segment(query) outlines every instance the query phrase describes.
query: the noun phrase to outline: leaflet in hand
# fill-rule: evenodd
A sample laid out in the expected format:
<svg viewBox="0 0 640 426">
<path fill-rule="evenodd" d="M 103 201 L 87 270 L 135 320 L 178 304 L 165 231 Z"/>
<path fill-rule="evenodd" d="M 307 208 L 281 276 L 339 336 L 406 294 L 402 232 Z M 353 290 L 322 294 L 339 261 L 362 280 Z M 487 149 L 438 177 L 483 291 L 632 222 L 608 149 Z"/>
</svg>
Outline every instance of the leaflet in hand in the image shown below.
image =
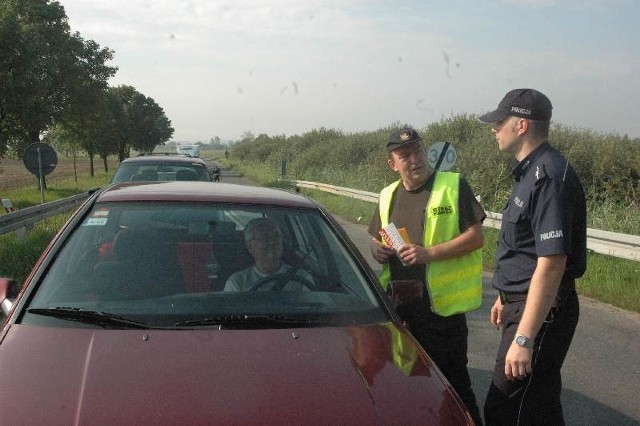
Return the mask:
<svg viewBox="0 0 640 426">
<path fill-rule="evenodd" d="M 402 245 L 406 244 L 410 244 L 410 240 L 407 232 L 405 228 L 397 228 L 394 223 L 390 223 L 379 231 L 380 235 L 387 245 L 395 249 L 396 253 Z M 406 266 L 406 265 L 403 261 L 402 264 Z"/>
<path fill-rule="evenodd" d="M 394 223 L 390 223 L 379 231 L 380 235 L 387 245 L 397 250 L 404 244 L 409 244 L 410 242 L 408 235 L 405 228 L 397 228 Z"/>
</svg>

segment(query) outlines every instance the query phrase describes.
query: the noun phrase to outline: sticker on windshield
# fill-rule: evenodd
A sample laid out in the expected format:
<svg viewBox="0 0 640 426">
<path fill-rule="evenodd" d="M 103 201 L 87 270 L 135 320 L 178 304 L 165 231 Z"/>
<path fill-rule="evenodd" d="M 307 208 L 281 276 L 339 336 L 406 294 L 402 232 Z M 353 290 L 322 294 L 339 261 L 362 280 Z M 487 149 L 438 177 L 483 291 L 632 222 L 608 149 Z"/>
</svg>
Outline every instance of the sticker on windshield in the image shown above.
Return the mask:
<svg viewBox="0 0 640 426">
<path fill-rule="evenodd" d="M 84 226 L 103 226 L 107 224 L 108 220 L 109 210 L 107 209 L 98 209 L 92 213 L 92 216 L 88 218 L 84 224 Z"/>
<path fill-rule="evenodd" d="M 88 218 L 85 224 L 85 226 L 104 226 L 108 222 L 108 218 L 104 217 L 97 217 L 99 218 L 91 217 L 93 218 Z"/>
</svg>

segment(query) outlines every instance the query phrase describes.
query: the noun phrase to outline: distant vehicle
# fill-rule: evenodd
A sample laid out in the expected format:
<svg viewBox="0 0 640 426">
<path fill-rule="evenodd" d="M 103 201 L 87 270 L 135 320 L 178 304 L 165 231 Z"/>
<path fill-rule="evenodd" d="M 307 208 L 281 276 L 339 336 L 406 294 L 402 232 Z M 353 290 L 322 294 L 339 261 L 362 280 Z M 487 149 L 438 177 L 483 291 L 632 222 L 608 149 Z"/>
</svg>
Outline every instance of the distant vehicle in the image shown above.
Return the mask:
<svg viewBox="0 0 640 426">
<path fill-rule="evenodd" d="M 116 170 L 110 183 L 134 181 L 203 181 L 209 182 L 213 181 L 213 175 L 209 170 L 205 161 L 199 158 L 195 158 L 175 155 L 169 156 L 150 155 L 129 158 L 122 161 Z"/>
<path fill-rule="evenodd" d="M 184 156 L 191 157 L 199 157 L 200 151 L 200 146 L 198 145 L 179 145 L 177 148 L 177 153 Z"/>
<path fill-rule="evenodd" d="M 0 277 L 0 306 L 7 318 L 0 322 L 0 422 L 4 425 L 29 424 L 97 424 L 120 425 L 160 424 L 325 425 L 411 425 L 471 426 L 473 422 L 458 396 L 398 317 L 370 267 L 332 216 L 314 201 L 302 195 L 270 188 L 196 182 L 164 182 L 151 184 L 124 183 L 107 186 L 82 205 L 45 250 L 19 295 L 9 279 Z M 246 291 L 225 291 L 227 276 L 253 266 L 251 252 L 260 247 L 278 252 L 288 268 L 267 276 L 257 271 L 255 284 Z M 247 239 L 243 229 L 256 217 L 274 221 L 282 232 L 281 246 L 263 239 Z M 295 289 L 284 285 L 295 280 Z"/>
</svg>

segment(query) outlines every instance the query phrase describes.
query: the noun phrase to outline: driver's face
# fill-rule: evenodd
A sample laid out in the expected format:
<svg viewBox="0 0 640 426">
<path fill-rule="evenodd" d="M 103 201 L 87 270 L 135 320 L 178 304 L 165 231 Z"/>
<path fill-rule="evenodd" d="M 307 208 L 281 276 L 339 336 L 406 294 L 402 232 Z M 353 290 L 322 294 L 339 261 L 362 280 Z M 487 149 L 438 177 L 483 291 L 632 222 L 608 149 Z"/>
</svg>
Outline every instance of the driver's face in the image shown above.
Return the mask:
<svg viewBox="0 0 640 426">
<path fill-rule="evenodd" d="M 271 273 L 276 271 L 279 267 L 283 249 L 283 241 L 281 235 L 278 233 L 272 233 L 270 234 L 258 235 L 249 242 L 248 249 L 252 256 L 254 257 L 255 263 L 259 270 L 266 273 Z"/>
</svg>

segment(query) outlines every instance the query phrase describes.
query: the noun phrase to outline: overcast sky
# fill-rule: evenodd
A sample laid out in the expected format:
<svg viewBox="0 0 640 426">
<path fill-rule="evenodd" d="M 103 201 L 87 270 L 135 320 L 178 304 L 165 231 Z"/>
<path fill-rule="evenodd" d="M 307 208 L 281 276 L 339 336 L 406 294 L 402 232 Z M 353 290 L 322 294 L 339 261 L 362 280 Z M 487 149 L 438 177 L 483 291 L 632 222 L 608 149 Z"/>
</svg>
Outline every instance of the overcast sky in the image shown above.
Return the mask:
<svg viewBox="0 0 640 426">
<path fill-rule="evenodd" d="M 216 135 L 223 140 L 237 140 L 244 132 L 294 135 L 322 127 L 350 132 L 375 130 L 400 121 L 421 128 L 454 114 L 479 114 L 495 108 L 505 92 L 517 87 L 533 87 L 543 92 L 553 101 L 553 121 L 579 128 L 640 138 L 640 0 L 308 0 L 62 0 L 72 30 L 116 52 L 112 65 L 120 68 L 110 85 L 130 85 L 159 104 L 173 124 L 175 141 L 207 141 Z"/>
</svg>

